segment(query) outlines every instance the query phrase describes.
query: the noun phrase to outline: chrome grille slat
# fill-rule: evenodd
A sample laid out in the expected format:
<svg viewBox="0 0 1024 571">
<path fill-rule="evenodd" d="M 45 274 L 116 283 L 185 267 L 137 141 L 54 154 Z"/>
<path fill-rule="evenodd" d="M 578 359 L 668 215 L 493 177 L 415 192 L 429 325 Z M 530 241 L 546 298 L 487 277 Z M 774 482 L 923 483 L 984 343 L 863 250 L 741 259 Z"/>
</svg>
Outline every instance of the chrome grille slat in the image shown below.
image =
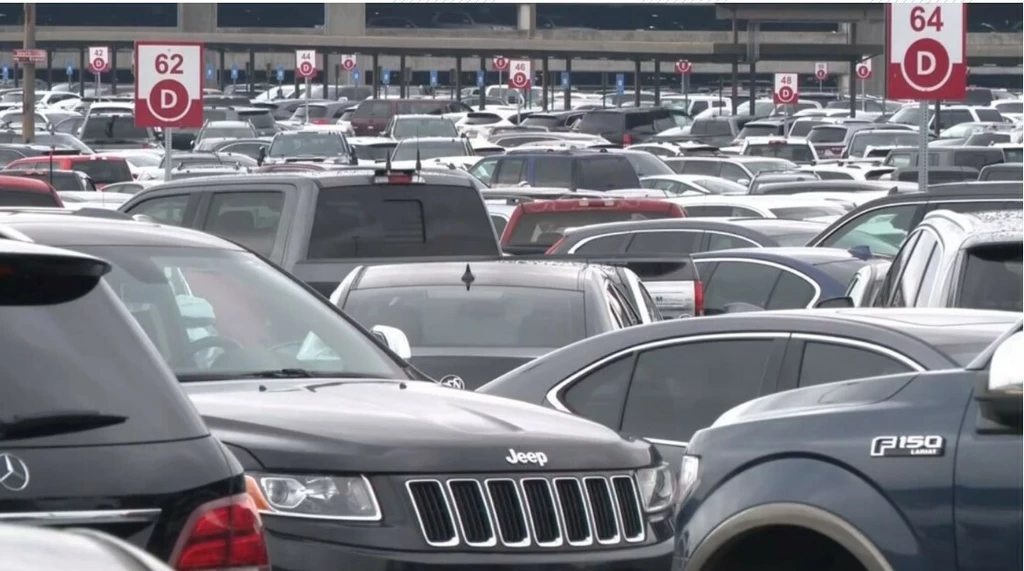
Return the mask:
<svg viewBox="0 0 1024 571">
<path fill-rule="evenodd" d="M 462 546 L 477 548 L 500 546 L 508 548 L 536 547 L 541 548 L 604 546 L 640 543 L 646 539 L 646 521 L 633 475 L 620 473 L 598 476 L 546 475 L 542 474 L 511 478 L 444 477 L 408 480 L 405 485 L 424 539 L 432 547 L 449 547 Z"/>
</svg>

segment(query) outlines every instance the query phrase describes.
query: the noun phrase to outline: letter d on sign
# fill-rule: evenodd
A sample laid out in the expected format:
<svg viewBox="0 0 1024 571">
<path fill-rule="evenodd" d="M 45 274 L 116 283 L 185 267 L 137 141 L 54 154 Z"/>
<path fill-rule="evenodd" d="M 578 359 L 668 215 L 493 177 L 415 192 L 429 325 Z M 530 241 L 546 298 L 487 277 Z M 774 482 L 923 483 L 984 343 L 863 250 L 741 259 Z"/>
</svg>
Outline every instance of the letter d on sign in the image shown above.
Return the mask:
<svg viewBox="0 0 1024 571">
<path fill-rule="evenodd" d="M 178 102 L 178 94 L 171 90 L 165 89 L 161 89 L 160 96 L 160 101 L 162 109 L 176 109 Z"/>
<path fill-rule="evenodd" d="M 936 71 L 937 61 L 935 55 L 927 51 L 921 51 L 917 53 L 917 66 L 918 74 L 925 76 L 930 75 Z M 927 64 L 926 66 L 925 60 L 927 60 Z"/>
</svg>

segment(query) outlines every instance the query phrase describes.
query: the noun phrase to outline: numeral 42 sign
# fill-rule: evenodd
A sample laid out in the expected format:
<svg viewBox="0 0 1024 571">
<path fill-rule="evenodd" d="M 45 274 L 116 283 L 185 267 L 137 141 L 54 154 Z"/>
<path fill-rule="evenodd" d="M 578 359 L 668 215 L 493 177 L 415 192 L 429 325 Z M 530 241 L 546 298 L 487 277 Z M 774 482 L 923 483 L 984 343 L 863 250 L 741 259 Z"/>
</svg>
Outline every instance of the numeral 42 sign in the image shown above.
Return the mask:
<svg viewBox="0 0 1024 571">
<path fill-rule="evenodd" d="M 887 97 L 894 99 L 927 100 L 961 100 L 965 98 L 967 77 L 965 21 L 966 21 L 966 4 L 898 4 L 887 4 L 887 17 L 889 34 L 886 53 L 888 85 Z"/>
</svg>

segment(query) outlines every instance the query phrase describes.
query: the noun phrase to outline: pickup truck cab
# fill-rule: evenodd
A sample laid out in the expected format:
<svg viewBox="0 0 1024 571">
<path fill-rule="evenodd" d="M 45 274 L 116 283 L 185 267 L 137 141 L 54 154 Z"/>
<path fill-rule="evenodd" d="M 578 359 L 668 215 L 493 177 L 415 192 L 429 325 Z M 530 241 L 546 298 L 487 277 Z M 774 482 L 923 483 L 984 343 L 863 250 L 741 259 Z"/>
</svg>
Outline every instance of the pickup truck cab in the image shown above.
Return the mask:
<svg viewBox="0 0 1024 571">
<path fill-rule="evenodd" d="M 759 398 L 735 407 L 695 434 L 681 463 L 675 570 L 908 571 L 912 570 L 989 571 L 1021 569 L 1022 369 L 1019 364 L 1024 341 L 1020 322 L 962 369 L 910 373 L 818 385 Z"/>
</svg>

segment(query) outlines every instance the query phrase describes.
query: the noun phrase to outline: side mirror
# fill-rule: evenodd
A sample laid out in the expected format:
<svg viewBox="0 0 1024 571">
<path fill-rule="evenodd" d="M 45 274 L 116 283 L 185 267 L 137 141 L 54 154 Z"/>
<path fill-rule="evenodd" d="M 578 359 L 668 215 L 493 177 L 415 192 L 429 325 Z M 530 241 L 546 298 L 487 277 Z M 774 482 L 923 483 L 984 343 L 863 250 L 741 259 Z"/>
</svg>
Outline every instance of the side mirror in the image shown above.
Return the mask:
<svg viewBox="0 0 1024 571">
<path fill-rule="evenodd" d="M 266 158 L 267 152 L 266 147 L 260 147 L 257 153 L 257 158 L 256 158 L 258 166 L 262 166 L 262 165 Z"/>
<path fill-rule="evenodd" d="M 390 349 L 401 358 L 407 360 L 412 357 L 411 348 L 408 339 L 404 333 L 399 329 L 394 327 L 382 325 L 376 325 L 371 328 L 371 333 L 384 343 Z"/>
<path fill-rule="evenodd" d="M 831 308 L 851 308 L 855 307 L 855 303 L 853 299 L 849 297 L 844 296 L 840 297 L 835 297 L 822 300 L 815 304 L 814 308 L 818 309 Z"/>
<path fill-rule="evenodd" d="M 1024 387 L 1024 369 L 1020 365 L 1020 355 L 1024 348 L 1024 333 L 1017 332 L 1002 342 L 992 355 L 988 369 L 985 390 L 976 395 L 984 417 L 999 423 L 1020 425 L 1022 416 L 1022 395 Z"/>
</svg>

